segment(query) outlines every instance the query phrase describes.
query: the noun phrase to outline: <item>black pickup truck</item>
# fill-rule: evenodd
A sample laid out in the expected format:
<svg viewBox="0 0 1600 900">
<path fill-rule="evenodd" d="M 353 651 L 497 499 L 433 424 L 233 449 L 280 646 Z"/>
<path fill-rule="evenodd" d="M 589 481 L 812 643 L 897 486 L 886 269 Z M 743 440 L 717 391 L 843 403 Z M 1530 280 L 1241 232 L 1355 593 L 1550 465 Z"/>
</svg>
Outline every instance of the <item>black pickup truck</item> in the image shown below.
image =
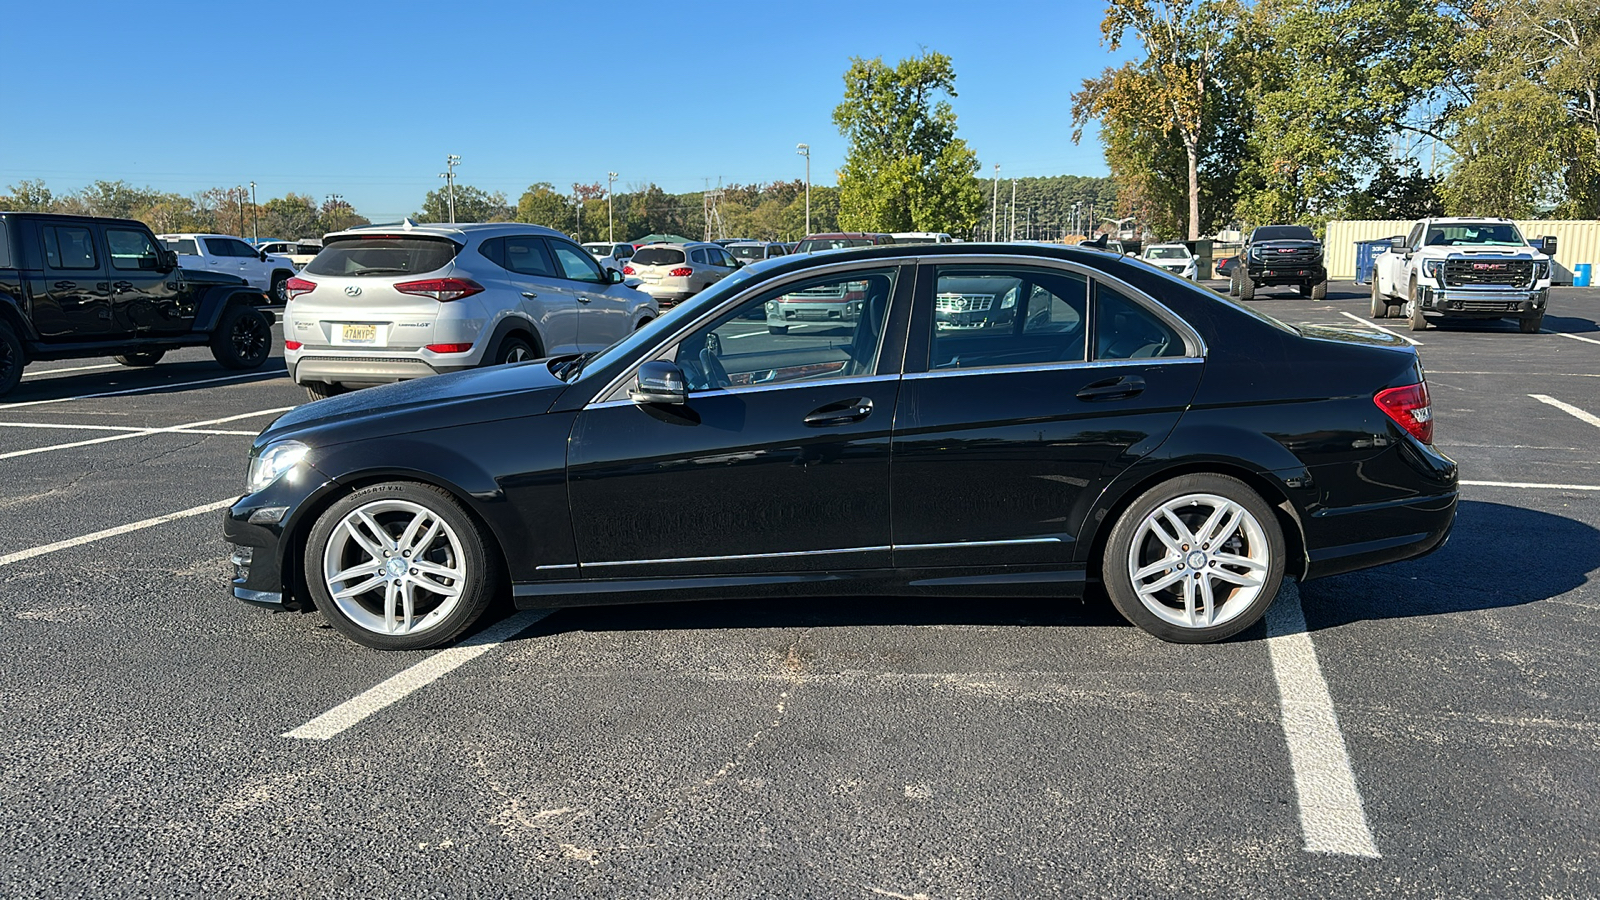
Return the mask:
<svg viewBox="0 0 1600 900">
<path fill-rule="evenodd" d="M 271 353 L 273 315 L 257 308 L 266 298 L 242 279 L 232 275 L 180 269 L 175 254 L 158 243 L 148 226 L 134 220 L 36 213 L 0 212 L 0 397 L 15 388 L 27 363 L 40 360 L 111 356 L 127 367 L 154 366 L 168 350 L 206 344 L 223 367 L 245 370 L 261 366 Z"/>
<path fill-rule="evenodd" d="M 1327 278 L 1322 245 L 1310 228 L 1303 226 L 1275 225 L 1258 227 L 1251 232 L 1238 258 L 1239 262 L 1230 267 L 1230 294 L 1253 301 L 1257 287 L 1293 285 L 1298 288 L 1300 294 L 1317 300 L 1326 299 Z"/>
</svg>

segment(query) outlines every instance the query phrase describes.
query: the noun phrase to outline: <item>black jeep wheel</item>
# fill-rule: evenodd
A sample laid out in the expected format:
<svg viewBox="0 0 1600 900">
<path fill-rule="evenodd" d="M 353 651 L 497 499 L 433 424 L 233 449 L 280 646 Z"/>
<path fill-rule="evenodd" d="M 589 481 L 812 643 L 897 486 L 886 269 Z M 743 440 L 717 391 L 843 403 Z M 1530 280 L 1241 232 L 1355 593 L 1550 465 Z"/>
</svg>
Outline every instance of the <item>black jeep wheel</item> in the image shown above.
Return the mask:
<svg viewBox="0 0 1600 900">
<path fill-rule="evenodd" d="M 12 328 L 5 321 L 0 321 L 0 397 L 8 394 L 19 384 L 25 364 L 25 360 L 22 347 Z"/>
<path fill-rule="evenodd" d="M 214 357 L 224 368 L 243 370 L 259 368 L 270 357 L 272 334 L 268 320 L 254 307 L 236 303 L 225 311 L 211 337 L 210 345 Z"/>
</svg>

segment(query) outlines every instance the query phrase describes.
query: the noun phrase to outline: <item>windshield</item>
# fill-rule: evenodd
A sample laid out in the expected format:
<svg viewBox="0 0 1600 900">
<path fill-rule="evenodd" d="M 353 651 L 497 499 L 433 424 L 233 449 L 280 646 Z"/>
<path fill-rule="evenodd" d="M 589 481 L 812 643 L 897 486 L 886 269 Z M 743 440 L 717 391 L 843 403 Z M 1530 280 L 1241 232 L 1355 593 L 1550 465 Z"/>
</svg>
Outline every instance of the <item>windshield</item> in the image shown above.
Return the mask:
<svg viewBox="0 0 1600 900">
<path fill-rule="evenodd" d="M 1251 241 L 1302 240 L 1311 241 L 1315 240 L 1314 233 L 1306 226 L 1269 226 L 1257 228 L 1252 234 Z"/>
<path fill-rule="evenodd" d="M 743 260 L 759 260 L 765 258 L 765 248 L 761 246 L 743 246 L 735 245 L 727 248 L 730 253 L 737 258 Z"/>
<path fill-rule="evenodd" d="M 832 238 L 819 238 L 817 239 L 807 239 L 802 241 L 796 251 L 798 253 L 808 253 L 826 250 L 873 246 L 873 241 L 866 239 Z"/>
<path fill-rule="evenodd" d="M 690 300 L 674 306 L 644 328 L 634 330 L 618 341 L 589 357 L 580 369 L 566 374 L 569 381 L 575 381 L 585 371 L 597 371 L 629 357 L 640 347 L 656 339 L 656 333 L 661 329 L 673 330 L 679 319 L 690 318 L 709 305 L 714 306 L 755 276 L 755 269 L 738 269 L 697 294 Z"/>
<path fill-rule="evenodd" d="M 1466 224 L 1433 225 L 1428 230 L 1425 245 L 1430 246 L 1525 246 L 1526 244 L 1515 225 L 1508 223 L 1464 223 Z"/>
<path fill-rule="evenodd" d="M 329 244 L 303 270 L 309 274 L 354 277 L 378 275 L 398 275 L 434 272 L 448 265 L 455 257 L 460 248 L 449 239 L 411 236 L 359 235 L 340 238 Z"/>
<path fill-rule="evenodd" d="M 1159 246 L 1148 248 L 1145 252 L 1144 258 L 1154 260 L 1186 260 L 1192 258 L 1187 248 L 1182 246 Z"/>
<path fill-rule="evenodd" d="M 168 249 L 175 252 L 180 255 L 191 256 L 195 256 L 199 255 L 197 243 L 194 239 L 165 239 L 164 243 Z"/>
</svg>

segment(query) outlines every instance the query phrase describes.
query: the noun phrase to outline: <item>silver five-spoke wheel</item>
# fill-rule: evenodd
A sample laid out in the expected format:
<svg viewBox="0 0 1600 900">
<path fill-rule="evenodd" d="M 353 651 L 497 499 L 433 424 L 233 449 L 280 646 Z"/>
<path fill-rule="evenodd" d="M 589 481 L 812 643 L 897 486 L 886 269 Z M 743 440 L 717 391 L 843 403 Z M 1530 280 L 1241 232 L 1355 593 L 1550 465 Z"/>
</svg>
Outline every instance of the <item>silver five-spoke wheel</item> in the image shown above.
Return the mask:
<svg viewBox="0 0 1600 900">
<path fill-rule="evenodd" d="M 1167 641 L 1191 643 L 1217 641 L 1238 633 L 1257 621 L 1275 598 L 1284 574 L 1286 550 L 1282 527 L 1272 509 L 1256 490 L 1234 477 L 1208 473 L 1182 475 L 1145 490 L 1123 510 L 1108 539 L 1100 568 L 1108 595 L 1120 613 L 1132 623 Z"/>
<path fill-rule="evenodd" d="M 323 554 L 323 577 L 331 597 L 343 613 L 361 627 L 383 634 L 404 635 L 419 633 L 439 625 L 457 605 L 468 576 L 460 538 L 438 514 L 418 504 L 395 498 L 366 503 L 341 518 Z"/>
</svg>

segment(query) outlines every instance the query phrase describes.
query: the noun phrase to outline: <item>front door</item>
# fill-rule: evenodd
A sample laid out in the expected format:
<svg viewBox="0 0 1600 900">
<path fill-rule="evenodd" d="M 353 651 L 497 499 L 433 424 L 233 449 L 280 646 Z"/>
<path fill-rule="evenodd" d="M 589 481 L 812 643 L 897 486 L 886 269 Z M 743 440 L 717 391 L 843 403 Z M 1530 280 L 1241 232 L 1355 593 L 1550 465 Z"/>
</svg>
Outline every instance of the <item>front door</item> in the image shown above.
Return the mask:
<svg viewBox="0 0 1600 900">
<path fill-rule="evenodd" d="M 195 312 L 192 293 L 181 290 L 180 276 L 177 271 L 161 271 L 157 248 L 144 231 L 108 226 L 105 231 L 110 267 L 110 297 L 113 319 L 119 332 L 144 336 L 184 333 L 192 329 Z"/>
<path fill-rule="evenodd" d="M 625 399 L 593 403 L 578 415 L 569 450 L 569 493 L 581 570 L 585 578 L 827 571 L 886 567 L 890 562 L 889 442 L 899 386 L 899 341 L 883 339 L 892 301 L 909 302 L 909 269 L 882 266 L 818 276 L 745 296 L 663 352 L 683 370 L 691 395 L 683 406 L 637 404 Z M 857 321 L 775 335 L 767 329 L 764 308 L 781 293 L 846 280 L 867 288 L 863 314 Z"/>
<path fill-rule="evenodd" d="M 1068 564 L 1077 549 L 1078 510 L 1097 495 L 1108 477 L 1161 444 L 1198 388 L 1201 369 L 1179 329 L 1139 303 L 1097 282 L 1081 271 L 1000 263 L 928 266 L 923 273 L 894 442 L 894 562 L 897 567 Z"/>
<path fill-rule="evenodd" d="M 90 225 L 85 224 L 38 225 L 44 257 L 43 277 L 34 290 L 35 320 L 43 339 L 67 342 L 100 339 L 117 333 L 112 316 L 105 255 Z"/>
<path fill-rule="evenodd" d="M 546 239 L 560 273 L 566 280 L 565 288 L 572 294 L 578 305 L 578 342 L 584 351 L 597 351 L 610 345 L 630 331 L 629 301 L 622 293 L 610 291 L 609 278 L 591 256 L 576 245 L 555 239 Z"/>
<path fill-rule="evenodd" d="M 543 238 L 532 235 L 521 235 L 486 241 L 482 250 L 509 272 L 508 282 L 520 297 L 520 309 L 534 324 L 542 341 L 545 355 L 554 356 L 578 352 L 579 313 L 575 299 L 560 276 Z"/>
</svg>

